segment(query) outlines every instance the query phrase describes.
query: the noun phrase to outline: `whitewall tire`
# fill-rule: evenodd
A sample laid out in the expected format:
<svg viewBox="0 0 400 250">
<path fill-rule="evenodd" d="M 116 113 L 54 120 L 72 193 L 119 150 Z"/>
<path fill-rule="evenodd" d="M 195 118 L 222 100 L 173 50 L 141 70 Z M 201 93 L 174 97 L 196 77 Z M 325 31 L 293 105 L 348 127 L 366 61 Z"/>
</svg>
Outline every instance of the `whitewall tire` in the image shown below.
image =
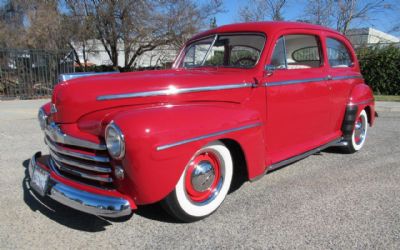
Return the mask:
<svg viewBox="0 0 400 250">
<path fill-rule="evenodd" d="M 218 209 L 224 200 L 230 188 L 233 174 L 233 166 L 232 157 L 228 148 L 220 141 L 216 141 L 207 145 L 195 153 L 185 168 L 173 192 L 164 199 L 163 204 L 167 211 L 176 218 L 182 221 L 189 222 L 199 220 L 211 214 Z"/>
<path fill-rule="evenodd" d="M 368 118 L 367 114 L 365 110 L 362 110 L 358 117 L 356 119 L 352 135 L 350 140 L 348 140 L 348 144 L 347 148 L 350 153 L 353 153 L 358 151 L 362 148 L 365 143 L 367 137 L 368 127 Z"/>
</svg>

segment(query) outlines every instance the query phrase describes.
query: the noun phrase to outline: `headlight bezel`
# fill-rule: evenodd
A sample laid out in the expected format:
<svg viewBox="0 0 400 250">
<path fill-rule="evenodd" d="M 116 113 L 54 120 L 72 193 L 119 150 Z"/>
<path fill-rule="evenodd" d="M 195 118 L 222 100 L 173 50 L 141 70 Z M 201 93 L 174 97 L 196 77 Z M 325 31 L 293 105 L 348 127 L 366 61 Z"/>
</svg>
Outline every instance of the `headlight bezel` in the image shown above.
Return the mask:
<svg viewBox="0 0 400 250">
<path fill-rule="evenodd" d="M 109 153 L 113 159 L 120 160 L 124 158 L 125 154 L 125 139 L 124 135 L 119 127 L 112 121 L 106 126 L 105 133 L 105 140 L 107 149 Z M 119 143 L 118 147 L 118 151 L 115 150 L 115 145 L 110 145 L 116 141 L 109 138 L 113 134 L 110 134 L 114 132 L 115 133 L 114 137 L 115 139 L 115 134 L 118 138 Z"/>
<path fill-rule="evenodd" d="M 46 113 L 43 108 L 40 108 L 38 112 L 37 116 L 41 130 L 43 130 L 44 131 L 47 125 L 47 119 L 48 117 Z"/>
</svg>

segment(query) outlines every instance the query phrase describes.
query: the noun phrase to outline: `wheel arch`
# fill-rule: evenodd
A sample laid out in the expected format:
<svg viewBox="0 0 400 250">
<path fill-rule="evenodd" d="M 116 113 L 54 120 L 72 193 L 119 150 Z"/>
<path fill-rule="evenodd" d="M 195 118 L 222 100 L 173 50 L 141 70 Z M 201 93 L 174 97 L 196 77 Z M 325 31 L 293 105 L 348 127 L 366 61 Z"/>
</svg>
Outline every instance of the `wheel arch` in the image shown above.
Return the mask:
<svg viewBox="0 0 400 250">
<path fill-rule="evenodd" d="M 236 141 L 232 139 L 228 138 L 220 139 L 220 141 L 227 147 L 231 154 L 233 162 L 233 172 L 234 170 L 232 184 L 235 185 L 240 185 L 244 182 L 248 180 L 249 180 L 249 175 L 248 166 L 244 151 L 240 144 Z M 231 187 L 234 188 L 236 187 Z"/>
</svg>

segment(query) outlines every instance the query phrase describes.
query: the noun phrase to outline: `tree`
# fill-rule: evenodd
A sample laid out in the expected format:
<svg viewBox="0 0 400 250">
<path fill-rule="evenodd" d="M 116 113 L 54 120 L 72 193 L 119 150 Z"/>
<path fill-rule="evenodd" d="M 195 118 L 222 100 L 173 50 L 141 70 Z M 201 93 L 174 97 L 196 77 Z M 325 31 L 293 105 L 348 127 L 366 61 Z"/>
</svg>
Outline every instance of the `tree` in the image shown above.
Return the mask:
<svg viewBox="0 0 400 250">
<path fill-rule="evenodd" d="M 217 24 L 216 17 L 214 17 L 210 19 L 210 29 L 212 29 L 217 28 Z"/>
<path fill-rule="evenodd" d="M 67 34 L 68 38 L 66 42 L 74 54 L 75 62 L 80 66 L 83 71 L 86 71 L 88 66 L 88 58 L 89 54 L 97 53 L 96 41 L 93 39 L 97 37 L 96 36 L 95 28 L 93 24 L 94 22 L 94 17 L 89 14 L 88 6 L 84 2 L 64 1 L 70 12 L 70 15 L 63 15 L 65 24 L 64 29 Z M 81 59 L 79 55 L 81 55 L 83 61 L 82 63 Z"/>
<path fill-rule="evenodd" d="M 305 10 L 305 14 L 304 20 L 311 23 L 332 27 L 344 34 L 348 31 L 349 27 L 357 21 L 361 20 L 365 21 L 373 18 L 373 14 L 382 11 L 392 8 L 391 5 L 384 2 L 384 0 L 312 0 L 308 0 Z"/>
<path fill-rule="evenodd" d="M 17 1 L 10 0 L 3 3 L 0 7 L 0 46 L 4 48 L 7 47 L 19 47 L 23 44 L 24 40 L 22 37 L 24 37 L 25 30 L 23 25 L 24 13 L 22 7 Z"/>
<path fill-rule="evenodd" d="M 336 29 L 345 35 L 351 23 L 357 20 L 367 20 L 371 18 L 371 14 L 375 12 L 383 10 L 385 8 L 389 8 L 389 5 L 385 5 L 383 0 L 370 1 L 364 0 L 366 1 L 352 0 L 337 0 L 336 13 L 335 17 L 336 25 Z"/>
<path fill-rule="evenodd" d="M 330 26 L 332 23 L 332 17 L 334 4 L 334 0 L 308 0 L 307 6 L 306 6 L 305 10 L 305 14 L 306 14 L 304 19 L 307 22 L 325 26 Z"/>
<path fill-rule="evenodd" d="M 245 22 L 256 21 L 269 20 L 280 21 L 284 20 L 282 12 L 286 6 L 287 2 L 286 0 L 255 0 L 249 5 L 245 6 L 239 10 L 239 19 Z"/>
<path fill-rule="evenodd" d="M 35 48 L 56 50 L 66 48 L 64 26 L 58 8 L 58 0 L 38 0 L 34 1 L 24 0 L 10 0 L 2 7 L 6 10 L 6 15 L 1 15 L 0 22 L 0 30 L 2 31 L 1 40 L 4 47 L 19 48 Z"/>
<path fill-rule="evenodd" d="M 32 48 L 36 48 L 52 50 L 63 50 L 67 48 L 66 42 L 68 33 L 65 32 L 65 24 L 58 8 L 58 0 L 45 0 L 29 1 L 23 1 L 25 5 L 26 25 L 26 38 L 27 47 Z"/>
<path fill-rule="evenodd" d="M 204 26 L 209 17 L 215 14 L 221 10 L 222 0 L 213 0 L 204 5 L 199 5 L 193 0 L 164 0 L 160 1 L 142 0 L 131 1 L 127 0 L 66 0 L 68 9 L 68 13 L 71 17 L 82 18 L 82 15 L 86 18 L 90 19 L 95 30 L 95 38 L 99 39 L 104 49 L 107 53 L 114 67 L 118 66 L 119 51 L 123 51 L 124 63 L 122 70 L 129 70 L 137 58 L 146 52 L 151 51 L 160 46 L 167 45 L 176 45 L 180 47 L 188 38 Z M 73 11 L 83 7 L 79 6 L 84 6 L 85 11 L 78 14 Z"/>
</svg>

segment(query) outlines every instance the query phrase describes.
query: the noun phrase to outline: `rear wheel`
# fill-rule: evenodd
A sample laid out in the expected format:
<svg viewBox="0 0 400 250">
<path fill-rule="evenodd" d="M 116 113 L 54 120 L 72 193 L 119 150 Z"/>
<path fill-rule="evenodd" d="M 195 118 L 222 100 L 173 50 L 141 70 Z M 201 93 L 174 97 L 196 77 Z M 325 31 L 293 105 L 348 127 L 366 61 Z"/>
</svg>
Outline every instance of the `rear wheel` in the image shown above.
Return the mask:
<svg viewBox="0 0 400 250">
<path fill-rule="evenodd" d="M 365 110 L 362 110 L 355 122 L 354 129 L 351 138 L 347 140 L 348 144 L 347 146 L 347 150 L 351 153 L 353 153 L 359 151 L 363 146 L 365 142 L 367 136 L 368 126 L 368 118 L 367 114 Z"/>
<path fill-rule="evenodd" d="M 229 190 L 232 179 L 233 171 L 233 164 L 230 152 L 226 146 L 218 141 L 210 144 L 204 147 L 195 153 L 183 172 L 174 190 L 163 200 L 163 204 L 166 210 L 173 216 L 182 221 L 189 222 L 199 220 L 213 213 L 221 204 L 225 198 Z"/>
</svg>

